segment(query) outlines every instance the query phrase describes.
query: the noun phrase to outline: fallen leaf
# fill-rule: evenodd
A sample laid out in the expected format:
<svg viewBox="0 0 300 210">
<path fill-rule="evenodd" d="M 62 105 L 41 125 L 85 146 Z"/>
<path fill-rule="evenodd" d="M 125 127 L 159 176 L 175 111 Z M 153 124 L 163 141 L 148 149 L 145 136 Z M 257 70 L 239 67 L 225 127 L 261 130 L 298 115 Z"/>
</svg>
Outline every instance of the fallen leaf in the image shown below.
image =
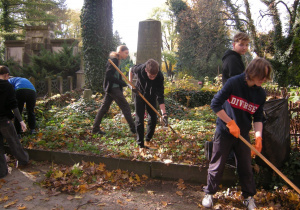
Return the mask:
<svg viewBox="0 0 300 210">
<path fill-rule="evenodd" d="M 63 174 L 61 171 L 56 171 L 54 177 L 55 179 L 60 178 L 64 175 Z"/>
<path fill-rule="evenodd" d="M 16 201 L 11 202 L 6 205 L 4 205 L 4 208 L 6 208 L 10 207 L 18 202 L 18 200 L 14 200 Z"/>
<path fill-rule="evenodd" d="M 176 194 L 180 196 L 183 196 L 183 192 L 181 191 L 176 191 Z"/>
<path fill-rule="evenodd" d="M 154 191 L 147 191 L 148 194 L 153 195 L 154 195 Z"/>
<path fill-rule="evenodd" d="M 23 210 L 28 208 L 22 204 L 17 207 L 18 210 Z"/>
<path fill-rule="evenodd" d="M 168 203 L 164 201 L 161 201 L 162 204 L 165 208 L 168 204 Z"/>
<path fill-rule="evenodd" d="M 34 199 L 33 196 L 28 196 L 23 199 L 26 201 L 30 201 Z"/>
<path fill-rule="evenodd" d="M 69 201 L 74 199 L 74 197 L 73 196 L 69 196 L 68 195 L 67 200 L 69 200 Z"/>
</svg>

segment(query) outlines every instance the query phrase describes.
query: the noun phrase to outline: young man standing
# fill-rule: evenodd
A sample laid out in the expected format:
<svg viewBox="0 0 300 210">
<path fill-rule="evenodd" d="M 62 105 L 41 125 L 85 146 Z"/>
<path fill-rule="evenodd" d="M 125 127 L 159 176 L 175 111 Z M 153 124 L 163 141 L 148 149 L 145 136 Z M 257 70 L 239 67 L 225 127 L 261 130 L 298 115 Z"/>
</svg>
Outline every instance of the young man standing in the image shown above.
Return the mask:
<svg viewBox="0 0 300 210">
<path fill-rule="evenodd" d="M 230 77 L 243 73 L 245 69 L 245 67 L 241 56 L 245 54 L 248 50 L 250 39 L 249 41 L 249 37 L 246 33 L 240 32 L 234 36 L 233 41 L 233 50 L 227 50 L 224 55 L 222 59 L 223 62 L 222 67 L 222 82 L 224 86 L 226 82 Z"/>
<path fill-rule="evenodd" d="M 153 107 L 156 107 L 156 101 L 158 101 L 165 125 L 169 124 L 168 123 L 168 118 L 165 107 L 164 98 L 164 77 L 161 71 L 160 71 L 158 62 L 153 59 L 149 59 L 146 63 L 137 65 L 131 68 L 129 72 L 129 79 L 131 83 L 135 74 L 137 77 L 136 89 L 140 92 Z M 136 121 L 137 139 L 137 143 L 141 150 L 149 148 L 155 148 L 154 144 L 150 141 L 154 134 L 157 121 L 157 115 L 155 111 L 138 95 L 140 94 L 135 94 L 135 101 Z M 144 120 L 145 108 L 148 113 L 148 121 L 146 137 L 146 141 L 144 141 Z"/>
<path fill-rule="evenodd" d="M 5 156 L 4 145 L 4 140 L 5 138 L 10 148 L 11 152 L 16 158 L 18 161 L 18 166 L 24 166 L 28 164 L 29 158 L 28 154 L 24 150 L 20 142 L 12 120 L 14 116 L 18 119 L 24 132 L 27 130 L 26 125 L 22 119 L 18 109 L 17 102 L 14 89 L 12 85 L 8 81 L 10 72 L 8 67 L 0 65 L 0 125 L 0 178 L 4 177 L 8 174 L 8 170 Z M 12 110 L 14 113 L 13 115 Z"/>
</svg>

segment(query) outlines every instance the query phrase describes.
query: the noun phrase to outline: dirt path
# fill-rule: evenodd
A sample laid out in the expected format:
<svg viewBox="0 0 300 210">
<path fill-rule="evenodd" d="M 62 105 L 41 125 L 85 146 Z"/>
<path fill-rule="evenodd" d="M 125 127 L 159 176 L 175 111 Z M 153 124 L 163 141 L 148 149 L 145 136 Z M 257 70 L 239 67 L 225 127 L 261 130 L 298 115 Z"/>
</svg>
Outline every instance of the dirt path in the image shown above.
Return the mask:
<svg viewBox="0 0 300 210">
<path fill-rule="evenodd" d="M 54 193 L 45 188 L 40 187 L 37 183 L 43 179 L 51 164 L 47 163 L 38 162 L 22 170 L 13 168 L 11 174 L 0 180 L 0 209 L 33 209 L 37 210 L 60 209 L 131 209 L 201 209 L 200 202 L 203 196 L 203 192 L 201 190 L 201 186 L 197 185 L 191 185 L 184 183 L 181 187 L 179 182 L 155 180 L 147 180 L 145 184 L 131 189 L 127 189 L 107 191 L 95 190 L 82 194 L 70 195 L 62 193 Z"/>
</svg>

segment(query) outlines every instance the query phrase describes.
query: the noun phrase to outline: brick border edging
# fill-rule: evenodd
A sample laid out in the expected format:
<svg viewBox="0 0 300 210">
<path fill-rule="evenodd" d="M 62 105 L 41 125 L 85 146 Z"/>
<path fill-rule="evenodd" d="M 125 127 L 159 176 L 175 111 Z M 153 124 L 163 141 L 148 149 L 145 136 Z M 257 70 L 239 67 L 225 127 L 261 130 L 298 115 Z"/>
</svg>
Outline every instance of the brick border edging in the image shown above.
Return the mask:
<svg viewBox="0 0 300 210">
<path fill-rule="evenodd" d="M 134 160 L 134 161 L 128 159 L 97 156 L 96 155 L 92 156 L 81 154 L 65 152 L 50 151 L 42 150 L 30 149 L 26 149 L 29 155 L 31 160 L 40 161 L 44 161 L 53 162 L 57 164 L 72 165 L 76 163 L 80 163 L 83 161 L 87 162 L 104 163 L 108 170 L 114 170 L 119 169 L 129 171 L 140 175 L 144 174 L 151 178 L 156 179 L 163 179 L 177 181 L 178 179 L 182 179 L 185 181 L 197 183 L 202 184 L 206 184 L 207 172 L 208 167 L 201 167 L 192 165 L 172 164 L 167 164 L 160 162 L 150 162 Z M 231 186 L 236 184 L 237 179 L 238 179 L 234 169 L 226 168 L 223 175 L 222 181 L 222 185 L 227 186 Z M 9 153 L 9 148 L 6 146 L 5 151 Z"/>
</svg>

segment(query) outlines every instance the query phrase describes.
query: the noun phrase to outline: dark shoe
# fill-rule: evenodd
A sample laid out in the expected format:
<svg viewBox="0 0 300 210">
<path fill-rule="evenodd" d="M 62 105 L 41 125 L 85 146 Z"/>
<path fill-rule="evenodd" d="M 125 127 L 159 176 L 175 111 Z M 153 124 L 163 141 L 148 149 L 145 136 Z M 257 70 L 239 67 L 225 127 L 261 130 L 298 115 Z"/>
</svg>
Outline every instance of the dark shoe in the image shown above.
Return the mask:
<svg viewBox="0 0 300 210">
<path fill-rule="evenodd" d="M 18 161 L 17 160 L 16 168 L 20 169 L 24 169 L 30 166 L 32 164 L 29 162 L 25 163 L 21 163 Z"/>
<path fill-rule="evenodd" d="M 30 132 L 30 134 L 36 134 L 36 133 L 35 129 L 31 129 Z"/>
<path fill-rule="evenodd" d="M 106 133 L 106 132 L 99 130 L 97 131 L 92 131 L 93 134 L 100 134 L 105 135 Z"/>
</svg>

